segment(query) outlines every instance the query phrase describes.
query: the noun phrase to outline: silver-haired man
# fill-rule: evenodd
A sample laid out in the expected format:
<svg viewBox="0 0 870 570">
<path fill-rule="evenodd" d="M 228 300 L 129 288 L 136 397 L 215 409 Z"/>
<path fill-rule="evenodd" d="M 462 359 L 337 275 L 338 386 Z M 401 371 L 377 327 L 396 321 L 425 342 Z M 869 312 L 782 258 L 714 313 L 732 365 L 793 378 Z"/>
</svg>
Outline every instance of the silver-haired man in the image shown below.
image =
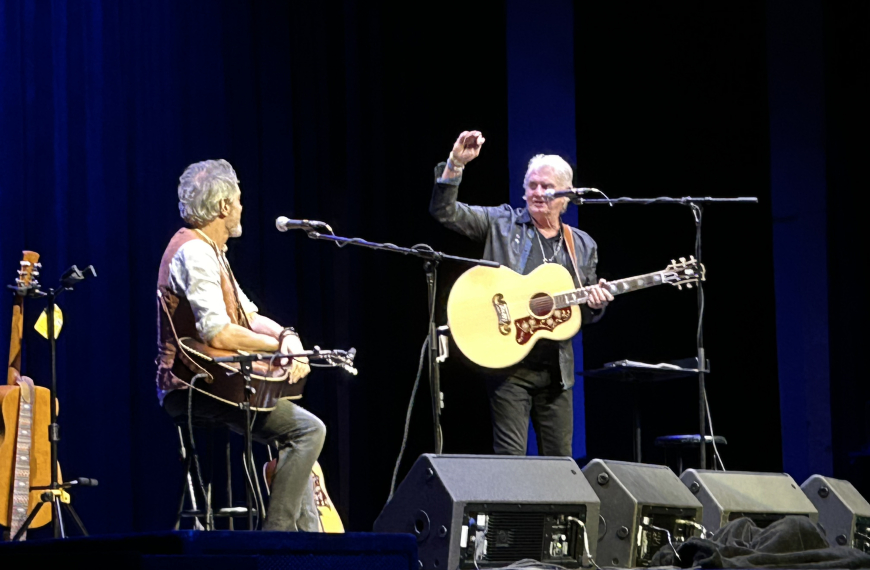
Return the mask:
<svg viewBox="0 0 870 570">
<path fill-rule="evenodd" d="M 439 164 L 435 171 L 436 181 L 429 212 L 443 225 L 476 241 L 485 242 L 484 257 L 524 275 L 545 263 L 558 263 L 568 270 L 578 287 L 583 286 L 589 291 L 588 304 L 582 308 L 582 323 L 591 323 L 600 319 L 606 306 L 614 298 L 596 277 L 597 245 L 588 234 L 561 222 L 561 214 L 567 208 L 568 198 L 547 199 L 545 191 L 572 188 L 573 171 L 565 160 L 555 155 L 537 155 L 530 161 L 524 180 L 526 207 L 515 209 L 506 204 L 498 207 L 473 206 L 457 201 L 458 189 L 464 167 L 477 156 L 485 139 L 479 131 L 464 131 L 457 139 L 446 163 Z M 539 340 L 523 361 L 500 376 L 489 377 L 487 381 L 493 424 L 494 451 L 498 454 L 525 455 L 527 446 L 528 426 L 530 417 L 535 428 L 539 453 L 543 455 L 572 456 L 574 361 L 571 340 L 560 341 Z"/>
<path fill-rule="evenodd" d="M 216 349 L 290 353 L 302 351 L 303 347 L 297 333 L 262 315 L 238 285 L 225 255 L 228 239 L 242 234 L 239 180 L 231 165 L 226 160 L 209 160 L 189 165 L 180 178 L 178 189 L 180 215 L 190 227 L 180 229 L 171 240 L 162 258 L 158 279 L 158 288 L 171 311 L 158 302 L 158 398 L 166 411 L 175 418 L 187 415 L 189 385 L 175 373 L 184 374 L 176 336 L 192 336 Z M 320 529 L 310 478 L 311 471 L 324 443 L 326 427 L 319 418 L 288 400 L 280 400 L 274 411 L 257 414 L 252 435 L 257 441 L 277 444 L 279 449 L 278 465 L 272 481 L 270 504 L 264 528 L 268 530 L 295 530 L 316 531 Z M 193 388 L 193 418 L 220 422 L 239 432 L 244 432 L 245 414 L 239 408 L 217 400 Z M 295 382 L 309 373 L 307 359 L 293 359 L 290 370 L 290 381 Z"/>
</svg>

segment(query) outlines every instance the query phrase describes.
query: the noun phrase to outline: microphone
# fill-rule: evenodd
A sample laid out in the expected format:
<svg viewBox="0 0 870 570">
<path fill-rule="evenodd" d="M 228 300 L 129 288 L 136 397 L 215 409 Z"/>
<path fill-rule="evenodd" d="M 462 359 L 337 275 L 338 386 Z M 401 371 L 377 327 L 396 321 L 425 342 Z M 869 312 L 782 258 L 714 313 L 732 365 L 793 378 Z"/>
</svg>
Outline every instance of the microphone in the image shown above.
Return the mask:
<svg viewBox="0 0 870 570">
<path fill-rule="evenodd" d="M 81 477 L 62 484 L 63 487 L 67 487 L 78 486 L 87 487 L 98 486 L 98 480 L 92 478 Z"/>
<path fill-rule="evenodd" d="M 313 220 L 301 220 L 291 219 L 281 216 L 276 219 L 276 227 L 280 232 L 285 232 L 291 229 L 316 230 L 324 230 L 333 233 L 332 228 L 324 222 Z"/>
<path fill-rule="evenodd" d="M 563 197 L 577 197 L 588 193 L 601 192 L 595 188 L 570 188 L 572 189 L 560 190 L 546 190 L 544 193 L 545 197 L 552 199 Z"/>
</svg>

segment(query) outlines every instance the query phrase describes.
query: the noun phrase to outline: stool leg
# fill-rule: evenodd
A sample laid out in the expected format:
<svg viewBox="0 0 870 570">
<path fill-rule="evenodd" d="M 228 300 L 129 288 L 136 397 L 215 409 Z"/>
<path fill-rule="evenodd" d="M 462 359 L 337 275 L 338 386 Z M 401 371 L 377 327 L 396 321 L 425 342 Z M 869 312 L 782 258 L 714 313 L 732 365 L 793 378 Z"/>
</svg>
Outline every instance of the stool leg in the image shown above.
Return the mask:
<svg viewBox="0 0 870 570">
<path fill-rule="evenodd" d="M 227 507 L 233 508 L 232 475 L 231 448 L 231 441 L 228 432 L 227 437 L 225 451 L 225 457 L 227 477 L 227 483 L 226 487 L 227 495 Z M 231 515 L 228 519 L 229 530 L 234 530 L 234 521 Z"/>
<path fill-rule="evenodd" d="M 174 530 L 180 530 L 180 526 L 183 510 L 184 512 L 185 499 L 188 495 L 189 489 L 192 490 L 192 482 L 190 478 L 190 462 L 189 458 L 185 458 L 184 461 L 184 477 L 183 475 L 180 498 L 175 521 L 174 526 Z"/>
<path fill-rule="evenodd" d="M 186 445 L 181 426 L 177 427 L 179 439 L 179 452 L 184 462 L 184 479 L 182 483 L 182 490 L 174 528 L 180 530 L 180 524 L 184 508 L 185 496 L 189 497 L 192 511 L 198 511 L 196 496 L 191 470 L 193 463 L 193 458 Z"/>
</svg>

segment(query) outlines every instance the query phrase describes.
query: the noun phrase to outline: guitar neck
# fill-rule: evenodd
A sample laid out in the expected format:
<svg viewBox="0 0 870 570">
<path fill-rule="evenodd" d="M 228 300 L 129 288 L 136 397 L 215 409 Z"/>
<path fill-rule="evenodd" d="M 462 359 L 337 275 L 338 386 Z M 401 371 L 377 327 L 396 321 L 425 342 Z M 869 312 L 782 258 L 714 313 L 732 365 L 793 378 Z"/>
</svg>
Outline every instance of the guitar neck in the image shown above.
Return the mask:
<svg viewBox="0 0 870 570">
<path fill-rule="evenodd" d="M 608 282 L 607 287 L 608 291 L 614 296 L 663 284 L 665 281 L 663 276 L 664 271 L 655 272 Z M 554 295 L 553 296 L 557 308 L 563 308 L 568 306 L 585 304 L 589 295 L 585 288 L 581 288 L 567 292 Z"/>
</svg>

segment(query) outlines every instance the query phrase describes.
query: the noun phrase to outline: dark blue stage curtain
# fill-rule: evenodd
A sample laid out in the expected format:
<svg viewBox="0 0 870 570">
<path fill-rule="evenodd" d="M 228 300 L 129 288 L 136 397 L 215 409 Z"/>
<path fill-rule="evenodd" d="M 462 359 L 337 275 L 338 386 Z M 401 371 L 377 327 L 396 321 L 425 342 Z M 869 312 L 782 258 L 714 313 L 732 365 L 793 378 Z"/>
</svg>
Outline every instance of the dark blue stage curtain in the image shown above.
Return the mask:
<svg viewBox="0 0 870 570">
<path fill-rule="evenodd" d="M 427 214 L 434 164 L 444 158 L 462 128 L 483 128 L 492 139 L 477 169 L 477 201 L 496 204 L 507 199 L 504 52 L 504 14 L 480 8 L 466 8 L 462 27 L 440 32 L 435 2 L 407 12 L 371 3 L 323 3 L 150 0 L 146 2 L 52 1 L 0 2 L 0 277 L 11 283 L 23 248 L 43 254 L 43 284 L 51 287 L 69 265 L 95 265 L 99 277 L 60 297 L 66 320 L 59 342 L 60 454 L 64 475 L 97 477 L 100 487 L 76 492 L 75 505 L 92 533 L 167 529 L 173 518 L 179 480 L 173 428 L 156 402 L 154 385 L 156 269 L 165 244 L 179 226 L 176 181 L 186 164 L 209 158 L 226 158 L 237 168 L 243 192 L 243 237 L 230 243 L 230 258 L 241 284 L 265 314 L 301 329 L 305 343 L 329 347 L 358 347 L 360 376 L 353 379 L 332 371 L 312 374 L 304 404 L 325 419 L 330 431 L 322 459 L 330 491 L 351 529 L 367 531 L 385 501 L 427 320 L 422 263 L 400 256 L 334 246 L 274 230 L 276 216 L 324 219 L 342 234 L 409 245 L 426 241 L 456 254 L 473 256 L 480 247 L 439 227 Z M 468 410 L 486 409 L 483 389 L 458 362 L 450 379 L 446 423 L 463 427 Z M 31 329 L 42 303 L 30 300 L 27 306 L 25 370 L 41 385 L 49 384 L 47 343 Z M 419 452 L 431 451 L 431 415 L 424 377 L 403 473 Z M 445 96 L 443 86 L 460 66 L 481 70 L 470 97 Z M 467 44 L 466 27 L 478 30 L 474 58 L 444 47 Z M 485 429 L 480 444 L 453 442 L 454 451 L 482 452 L 490 448 Z M 444 266 L 443 284 L 463 268 Z M 0 323 L 9 322 L 9 301 L 0 306 Z M 439 288 L 439 303 L 446 301 L 446 285 Z"/>
</svg>

